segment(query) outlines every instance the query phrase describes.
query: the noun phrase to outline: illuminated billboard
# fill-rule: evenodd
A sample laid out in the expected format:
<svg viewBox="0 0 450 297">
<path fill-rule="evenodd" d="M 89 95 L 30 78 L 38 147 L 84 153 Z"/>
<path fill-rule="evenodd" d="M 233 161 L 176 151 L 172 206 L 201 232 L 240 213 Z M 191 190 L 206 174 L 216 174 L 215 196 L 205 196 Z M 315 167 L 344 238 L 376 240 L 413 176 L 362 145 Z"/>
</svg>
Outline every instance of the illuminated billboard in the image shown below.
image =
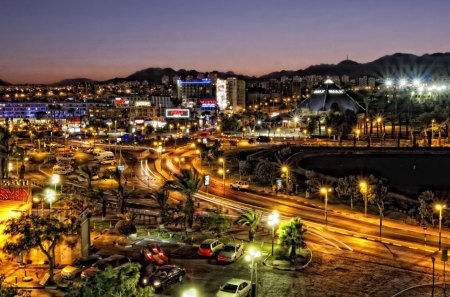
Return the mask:
<svg viewBox="0 0 450 297">
<path fill-rule="evenodd" d="M 219 106 L 220 110 L 225 110 L 228 104 L 227 99 L 227 80 L 217 79 L 216 86 L 216 93 L 217 105 Z"/>
<path fill-rule="evenodd" d="M 114 102 L 115 104 L 115 106 L 129 106 L 129 100 L 125 98 L 122 98 L 116 97 Z"/>
<path fill-rule="evenodd" d="M 166 109 L 165 112 L 165 117 L 168 118 L 189 118 L 190 116 L 190 110 L 188 109 L 181 109 L 177 108 L 179 109 Z"/>
</svg>

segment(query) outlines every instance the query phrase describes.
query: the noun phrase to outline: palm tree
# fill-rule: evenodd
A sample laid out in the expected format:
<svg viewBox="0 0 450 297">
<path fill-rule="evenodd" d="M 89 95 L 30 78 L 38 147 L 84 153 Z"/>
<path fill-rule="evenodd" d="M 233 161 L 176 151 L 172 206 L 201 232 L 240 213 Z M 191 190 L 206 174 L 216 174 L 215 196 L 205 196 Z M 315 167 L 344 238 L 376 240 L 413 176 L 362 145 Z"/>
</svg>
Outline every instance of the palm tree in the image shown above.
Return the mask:
<svg viewBox="0 0 450 297">
<path fill-rule="evenodd" d="M 98 167 L 99 166 L 94 166 L 84 165 L 80 167 L 79 168 L 78 173 L 84 178 L 85 178 L 88 185 L 89 192 L 93 190 L 92 185 L 92 180 L 93 176 L 97 173 Z"/>
<path fill-rule="evenodd" d="M 14 149 L 13 136 L 7 127 L 2 126 L 1 128 L 0 126 L 0 158 L 1 178 L 3 179 L 7 179 L 8 177 L 8 169 L 9 159 L 14 152 Z"/>
<path fill-rule="evenodd" d="M 182 194 L 186 197 L 186 201 L 184 209 L 186 216 L 186 222 L 188 227 L 192 228 L 194 220 L 195 207 L 193 197 L 198 191 L 202 185 L 202 178 L 200 174 L 195 170 L 181 169 L 181 173 L 176 173 L 173 180 L 166 181 L 162 188 L 166 190 L 178 192 Z"/>
<path fill-rule="evenodd" d="M 163 188 L 159 190 L 151 192 L 146 195 L 146 197 L 155 201 L 156 201 L 160 210 L 161 223 L 163 224 L 169 221 L 168 208 L 169 192 L 165 189 Z"/>
<path fill-rule="evenodd" d="M 17 146 L 15 149 L 15 153 L 16 157 L 18 157 L 21 161 L 21 165 L 19 173 L 19 179 L 24 179 L 25 169 L 25 163 L 24 165 L 25 157 L 25 152 L 23 148 Z"/>
<path fill-rule="evenodd" d="M 297 217 L 285 222 L 281 223 L 277 232 L 279 236 L 278 239 L 279 243 L 282 245 L 290 248 L 290 252 L 289 257 L 293 263 L 296 259 L 296 249 L 304 246 L 303 234 L 306 230 L 303 230 L 303 226 L 301 218 Z"/>
<path fill-rule="evenodd" d="M 253 242 L 258 224 L 260 223 L 262 217 L 262 213 L 255 210 L 246 210 L 246 211 L 240 214 L 240 215 L 235 222 L 235 223 L 240 225 L 243 226 L 248 226 L 249 228 L 249 241 Z"/>
</svg>

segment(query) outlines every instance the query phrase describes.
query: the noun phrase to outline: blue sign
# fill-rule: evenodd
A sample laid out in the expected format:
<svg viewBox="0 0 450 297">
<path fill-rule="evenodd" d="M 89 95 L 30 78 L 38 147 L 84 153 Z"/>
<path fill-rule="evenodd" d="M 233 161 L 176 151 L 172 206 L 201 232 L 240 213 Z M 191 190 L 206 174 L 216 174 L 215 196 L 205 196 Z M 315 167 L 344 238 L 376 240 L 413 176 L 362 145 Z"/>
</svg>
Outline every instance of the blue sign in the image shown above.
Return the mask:
<svg viewBox="0 0 450 297">
<path fill-rule="evenodd" d="M 121 172 L 125 171 L 124 170 L 124 165 L 119 165 L 118 167 L 117 165 L 117 170 Z"/>
</svg>

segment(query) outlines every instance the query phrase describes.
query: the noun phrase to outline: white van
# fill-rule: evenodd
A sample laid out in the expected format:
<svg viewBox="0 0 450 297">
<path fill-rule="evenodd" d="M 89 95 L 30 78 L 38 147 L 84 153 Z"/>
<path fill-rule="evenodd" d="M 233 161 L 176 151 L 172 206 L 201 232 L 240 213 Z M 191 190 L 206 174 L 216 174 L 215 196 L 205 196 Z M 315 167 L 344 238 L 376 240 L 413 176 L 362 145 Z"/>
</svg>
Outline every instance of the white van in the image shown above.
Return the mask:
<svg viewBox="0 0 450 297">
<path fill-rule="evenodd" d="M 97 162 L 101 163 L 99 164 L 106 165 L 114 165 L 116 164 L 116 160 L 115 160 L 114 156 L 106 156 Z"/>
<path fill-rule="evenodd" d="M 100 162 L 106 157 L 113 157 L 114 159 L 114 153 L 110 151 L 101 151 L 103 152 L 98 152 L 94 154 L 94 160 L 98 162 Z"/>
</svg>

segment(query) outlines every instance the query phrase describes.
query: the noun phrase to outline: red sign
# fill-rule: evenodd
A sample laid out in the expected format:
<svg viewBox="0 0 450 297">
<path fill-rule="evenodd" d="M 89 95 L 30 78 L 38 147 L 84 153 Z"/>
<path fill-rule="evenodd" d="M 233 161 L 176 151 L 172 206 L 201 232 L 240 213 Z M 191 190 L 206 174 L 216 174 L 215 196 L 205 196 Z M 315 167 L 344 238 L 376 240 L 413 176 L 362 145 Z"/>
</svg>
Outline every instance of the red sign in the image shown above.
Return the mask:
<svg viewBox="0 0 450 297">
<path fill-rule="evenodd" d="M 1 188 L 0 191 L 0 201 L 18 201 L 25 202 L 27 201 L 29 196 L 29 192 L 28 188 Z"/>
<path fill-rule="evenodd" d="M 166 118 L 188 118 L 190 117 L 190 113 L 189 109 L 166 109 Z"/>
</svg>

